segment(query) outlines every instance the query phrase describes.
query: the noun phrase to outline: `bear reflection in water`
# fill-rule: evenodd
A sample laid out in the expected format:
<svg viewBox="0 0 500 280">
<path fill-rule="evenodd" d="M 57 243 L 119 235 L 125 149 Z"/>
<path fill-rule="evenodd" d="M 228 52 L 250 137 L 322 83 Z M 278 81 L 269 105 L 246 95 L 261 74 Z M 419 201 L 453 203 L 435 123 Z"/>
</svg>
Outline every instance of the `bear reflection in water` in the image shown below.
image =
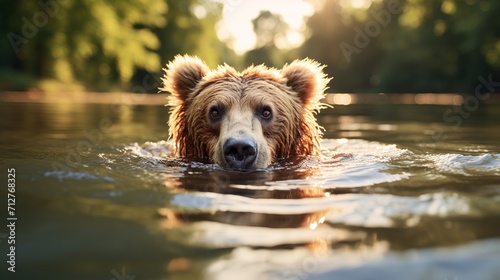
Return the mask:
<svg viewBox="0 0 500 280">
<path fill-rule="evenodd" d="M 160 215 L 166 218 L 164 225 L 168 227 L 177 226 L 181 223 L 189 223 L 203 221 L 219 222 L 224 224 L 276 228 L 300 228 L 322 223 L 326 214 L 333 209 L 323 209 L 319 211 L 311 211 L 303 210 L 298 213 L 266 213 L 266 209 L 255 209 L 251 211 L 254 207 L 258 208 L 259 204 L 247 206 L 247 211 L 233 211 L 207 202 L 207 200 L 201 199 L 197 196 L 214 197 L 224 199 L 223 195 L 241 196 L 244 200 L 248 199 L 263 200 L 270 199 L 269 203 L 278 205 L 289 200 L 292 204 L 303 198 L 319 198 L 342 192 L 342 190 L 326 190 L 320 187 L 316 187 L 305 184 L 301 187 L 296 185 L 292 187 L 286 185 L 286 180 L 302 180 L 304 184 L 307 178 L 321 174 L 318 163 L 310 159 L 300 159 L 299 164 L 305 162 L 316 167 L 297 168 L 297 165 L 275 170 L 271 169 L 266 171 L 244 172 L 230 171 L 219 169 L 191 171 L 189 175 L 166 181 L 165 185 L 175 195 L 185 195 L 192 200 L 190 204 L 194 211 L 183 211 L 177 212 L 171 209 L 163 208 L 159 211 Z M 239 199 L 233 197 L 234 201 Z M 201 211 L 197 211 L 198 206 Z"/>
</svg>

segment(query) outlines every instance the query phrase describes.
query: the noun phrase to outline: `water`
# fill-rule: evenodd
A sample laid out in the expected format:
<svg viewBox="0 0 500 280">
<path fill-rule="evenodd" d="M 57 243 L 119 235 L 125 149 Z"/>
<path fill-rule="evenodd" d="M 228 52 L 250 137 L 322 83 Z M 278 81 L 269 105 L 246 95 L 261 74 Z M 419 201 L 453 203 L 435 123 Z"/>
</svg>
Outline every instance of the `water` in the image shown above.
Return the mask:
<svg viewBox="0 0 500 280">
<path fill-rule="evenodd" d="M 16 169 L 16 273 L 4 279 L 367 279 L 500 279 L 500 105 L 484 104 L 458 125 L 445 121 L 442 113 L 453 107 L 429 105 L 361 105 L 339 106 L 318 116 L 320 123 L 326 128 L 322 159 L 304 158 L 300 161 L 276 164 L 264 171 L 248 173 L 228 172 L 215 165 L 178 161 L 167 156 L 167 109 L 162 106 L 145 106 L 63 103 L 19 103 L 1 102 L 0 107 L 1 143 L 1 165 L 5 175 L 9 167 Z M 0 231 L 2 255 L 7 255 L 6 228 Z M 7 189 L 1 188 L 2 201 L 7 199 Z M 6 210 L 2 206 L 2 220 L 6 221 Z"/>
</svg>

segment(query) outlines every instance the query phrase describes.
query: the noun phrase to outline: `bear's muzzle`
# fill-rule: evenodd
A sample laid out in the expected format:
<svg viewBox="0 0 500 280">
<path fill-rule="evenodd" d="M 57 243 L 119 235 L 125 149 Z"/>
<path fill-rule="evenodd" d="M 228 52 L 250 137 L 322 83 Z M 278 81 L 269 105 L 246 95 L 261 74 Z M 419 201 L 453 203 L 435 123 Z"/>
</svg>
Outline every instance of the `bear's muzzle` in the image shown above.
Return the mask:
<svg viewBox="0 0 500 280">
<path fill-rule="evenodd" d="M 248 137 L 232 137 L 227 139 L 223 146 L 224 159 L 229 167 L 233 169 L 244 170 L 253 169 L 255 161 L 257 157 L 258 152 L 256 143 L 252 138 Z"/>
</svg>

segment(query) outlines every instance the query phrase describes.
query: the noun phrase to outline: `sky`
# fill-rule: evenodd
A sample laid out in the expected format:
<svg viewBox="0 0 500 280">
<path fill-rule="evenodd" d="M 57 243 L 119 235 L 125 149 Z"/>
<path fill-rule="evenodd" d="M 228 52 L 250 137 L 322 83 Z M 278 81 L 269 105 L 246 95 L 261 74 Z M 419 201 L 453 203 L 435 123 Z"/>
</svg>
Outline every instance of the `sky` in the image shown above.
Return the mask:
<svg viewBox="0 0 500 280">
<path fill-rule="evenodd" d="M 287 40 L 282 42 L 278 47 L 287 48 L 291 48 L 299 46 L 306 39 L 304 34 L 306 29 L 305 23 L 306 19 L 314 13 L 315 6 L 310 2 L 302 0 L 220 0 L 224 6 L 222 19 L 216 27 L 219 38 L 226 42 L 239 54 L 243 53 L 254 48 L 256 40 L 251 21 L 259 15 L 260 11 L 267 10 L 273 13 L 281 15 L 286 23 L 292 28 L 287 36 Z"/>
</svg>

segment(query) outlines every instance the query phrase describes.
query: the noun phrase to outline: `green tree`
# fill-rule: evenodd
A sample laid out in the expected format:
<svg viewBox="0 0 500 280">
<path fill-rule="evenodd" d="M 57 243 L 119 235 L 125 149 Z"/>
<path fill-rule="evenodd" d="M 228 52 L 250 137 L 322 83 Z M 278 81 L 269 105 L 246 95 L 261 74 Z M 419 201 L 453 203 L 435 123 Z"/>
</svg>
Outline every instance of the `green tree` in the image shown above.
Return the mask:
<svg viewBox="0 0 500 280">
<path fill-rule="evenodd" d="M 185 54 L 196 55 L 206 62 L 212 68 L 223 63 L 238 66 L 240 62 L 235 52 L 221 42 L 217 36 L 215 26 L 220 19 L 222 11 L 222 4 L 209 0 L 191 0 L 187 1 L 165 0 L 168 6 L 167 21 L 165 26 L 152 29 L 160 41 L 160 46 L 157 52 L 161 58 L 161 63 L 163 67 L 178 54 Z M 160 71 L 155 71 L 139 70 L 134 77 L 134 85 L 133 89 L 155 93 L 160 83 L 160 77 L 164 73 Z"/>
<path fill-rule="evenodd" d="M 111 90 L 115 89 L 156 92 L 162 67 L 177 54 L 189 53 L 200 57 L 213 67 L 224 62 L 231 64 L 240 64 L 236 54 L 217 38 L 215 26 L 221 15 L 223 4 L 208 0 L 189 0 L 185 1 L 163 0 L 150 0 L 101 1 L 89 0 L 67 1 L 48 0 L 34 1 L 10 1 L 0 13 L 0 34 L 5 40 L 0 41 L 0 87 L 7 89 L 26 89 L 30 83 L 20 83 L 16 86 L 9 82 L 14 77 L 22 77 L 27 81 L 43 79 L 51 79 L 72 85 L 80 83 L 93 90 Z"/>
<path fill-rule="evenodd" d="M 10 53 L 16 56 L 14 60 L 4 62 L 3 67 L 11 67 L 40 78 L 52 78 L 69 83 L 78 82 L 92 84 L 100 80 L 110 81 L 117 77 L 123 84 L 130 80 L 136 68 L 144 68 L 152 71 L 160 69 L 160 58 L 153 50 L 159 47 L 159 41 L 147 27 L 157 27 L 165 25 L 165 14 L 167 7 L 163 1 L 159 0 L 147 1 L 148 0 L 102 1 L 85 0 L 75 1 L 21 1 L 11 3 L 6 25 L 9 30 L 2 29 L 11 47 Z M 4 41 L 2 51 L 7 52 Z"/>
<path fill-rule="evenodd" d="M 402 91 L 410 87 L 410 91 L 459 92 L 472 93 L 478 82 L 477 76 L 493 74 L 500 77 L 500 23 L 495 19 L 500 9 L 499 1 L 461 1 L 447 0 L 445 1 L 410 1 L 405 4 L 404 10 L 400 17 L 396 36 L 391 36 L 390 48 L 382 62 L 377 69 L 381 76 L 380 90 L 389 91 Z"/>
<path fill-rule="evenodd" d="M 269 66 L 281 67 L 286 60 L 285 58 L 284 51 L 279 49 L 277 46 L 280 40 L 286 40 L 286 37 L 289 30 L 289 26 L 280 15 L 271 13 L 270 11 L 261 11 L 259 15 L 254 19 L 252 20 L 253 28 L 256 38 L 256 44 L 255 48 L 247 52 L 244 59 L 245 65 L 258 64 L 265 64 Z"/>
<path fill-rule="evenodd" d="M 333 78 L 329 88 L 335 92 L 365 92 L 372 88 L 377 81 L 375 67 L 383 57 L 382 41 L 385 37 L 383 33 L 378 36 L 370 36 L 366 34 L 366 24 L 374 19 L 370 17 L 369 9 L 355 9 L 343 6 L 340 1 L 326 1 L 322 9 L 309 18 L 307 24 L 311 35 L 301 48 L 301 54 L 315 59 L 327 65 L 325 69 L 326 74 Z M 394 21 L 390 20 L 383 30 L 393 30 Z M 378 10 L 382 3 L 373 3 L 369 8 Z"/>
<path fill-rule="evenodd" d="M 406 1 L 392 0 L 372 1 L 368 8 L 351 8 L 348 1 L 330 0 L 315 14 L 307 22 L 311 35 L 301 48 L 301 56 L 310 56 L 330 66 L 324 70 L 334 79 L 330 89 L 339 92 L 474 92 L 478 76 L 493 74 L 494 80 L 500 79 L 500 22 L 495 18 L 500 11 L 500 2 L 491 0 L 469 0 L 465 1 L 453 0 L 438 1 L 430 0 L 411 0 Z"/>
</svg>

